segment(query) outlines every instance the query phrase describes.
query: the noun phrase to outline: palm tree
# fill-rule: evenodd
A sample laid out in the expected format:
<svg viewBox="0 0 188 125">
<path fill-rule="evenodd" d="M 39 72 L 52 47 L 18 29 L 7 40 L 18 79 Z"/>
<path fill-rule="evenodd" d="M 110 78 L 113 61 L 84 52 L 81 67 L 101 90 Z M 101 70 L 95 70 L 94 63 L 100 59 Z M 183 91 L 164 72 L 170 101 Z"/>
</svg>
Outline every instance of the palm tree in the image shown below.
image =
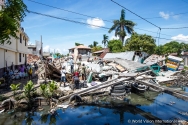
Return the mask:
<svg viewBox="0 0 188 125">
<path fill-rule="evenodd" d="M 15 97 L 17 89 L 18 91 L 20 84 L 21 83 L 17 84 L 11 84 L 10 87 L 11 89 L 14 93 L 14 97 Z"/>
<path fill-rule="evenodd" d="M 93 48 L 93 45 L 91 44 L 89 45 L 88 46 L 88 47 Z"/>
<path fill-rule="evenodd" d="M 96 47 L 98 43 L 99 42 L 93 41 L 93 47 Z"/>
<path fill-rule="evenodd" d="M 124 9 L 122 9 L 121 14 L 120 20 L 115 20 L 113 21 L 114 25 L 110 28 L 108 32 L 111 33 L 114 29 L 115 31 L 115 36 L 119 36 L 119 38 L 122 42 L 123 45 L 124 43 L 124 39 L 127 34 L 126 34 L 125 30 L 130 34 L 132 34 L 134 32 L 133 28 L 136 24 L 133 22 L 129 20 L 125 20 L 125 13 Z"/>
<path fill-rule="evenodd" d="M 104 44 L 104 49 L 105 47 L 108 42 L 108 37 L 105 33 L 103 36 L 102 44 Z"/>
</svg>

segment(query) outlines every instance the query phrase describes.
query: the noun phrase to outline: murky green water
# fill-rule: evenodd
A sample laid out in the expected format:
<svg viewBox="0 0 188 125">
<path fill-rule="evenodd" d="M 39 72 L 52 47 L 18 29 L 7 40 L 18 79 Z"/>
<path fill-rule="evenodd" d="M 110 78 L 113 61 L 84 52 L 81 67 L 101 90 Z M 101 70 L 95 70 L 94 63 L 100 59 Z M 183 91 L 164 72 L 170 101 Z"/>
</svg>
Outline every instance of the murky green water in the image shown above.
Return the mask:
<svg viewBox="0 0 188 125">
<path fill-rule="evenodd" d="M 26 125 L 26 124 L 33 125 L 41 125 L 39 124 L 46 125 L 52 124 L 61 125 L 107 125 L 136 124 L 146 124 L 148 125 L 156 123 L 155 118 L 158 118 L 164 120 L 174 120 L 172 119 L 188 120 L 188 116 L 180 114 L 179 112 L 188 112 L 188 107 L 187 109 L 188 102 L 177 98 L 168 94 L 162 93 L 150 92 L 146 92 L 143 94 L 138 95 L 133 93 L 126 98 L 121 101 L 114 99 L 107 98 L 99 102 L 102 106 L 84 106 L 70 107 L 66 109 L 58 109 L 56 115 L 51 115 L 46 111 L 25 113 L 27 112 L 18 112 L 10 114 L 7 112 L 0 114 L 0 124 L 3 125 L 21 125 L 19 124 Z M 169 106 L 170 102 L 176 102 L 173 104 Z M 115 106 L 106 105 L 110 103 Z M 186 91 L 188 90 L 186 87 Z"/>
</svg>

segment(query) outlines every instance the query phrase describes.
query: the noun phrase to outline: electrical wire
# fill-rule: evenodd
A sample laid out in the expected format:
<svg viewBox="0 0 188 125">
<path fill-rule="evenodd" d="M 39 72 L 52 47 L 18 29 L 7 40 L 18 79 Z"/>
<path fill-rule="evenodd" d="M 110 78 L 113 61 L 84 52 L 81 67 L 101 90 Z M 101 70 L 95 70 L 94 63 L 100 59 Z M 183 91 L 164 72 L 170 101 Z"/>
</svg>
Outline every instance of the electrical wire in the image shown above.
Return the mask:
<svg viewBox="0 0 188 125">
<path fill-rule="evenodd" d="M 184 29 L 188 28 L 188 27 L 176 27 L 172 28 L 160 28 L 163 29 Z"/>
<path fill-rule="evenodd" d="M 45 4 L 31 0 L 28 0 L 28 1 L 38 4 L 49 7 L 57 9 L 68 12 L 83 16 L 91 18 L 97 18 L 89 15 L 88 15 L 76 12 L 65 9 L 64 9 L 57 7 Z M 156 32 L 155 32 L 143 29 L 139 28 L 134 28 L 137 29 L 149 32 L 154 33 L 158 33 Z M 105 20 L 107 19 L 103 20 L 105 19 L 102 20 L 108 22 L 113 23 L 113 21 L 111 20 Z M 83 19 L 86 20 L 84 18 L 73 18 L 76 19 Z M 170 36 L 172 35 L 164 34 L 160 34 L 163 35 Z M 71 19 L 66 17 L 65 17 L 67 19 Z"/>
<path fill-rule="evenodd" d="M 35 14 L 48 17 L 62 20 L 70 22 L 79 24 L 84 25 L 94 26 L 97 27 L 102 28 L 107 30 L 111 29 L 107 27 L 94 25 L 82 22 L 77 21 L 64 18 L 62 18 L 50 15 L 40 13 L 28 10 L 30 11 L 28 12 Z M 163 39 L 168 40 L 172 40 L 174 39 L 170 39 L 158 37 L 151 36 L 154 38 Z M 182 40 L 177 40 L 180 41 Z M 184 42 L 183 40 L 182 42 Z"/>
<path fill-rule="evenodd" d="M 77 23 L 84 25 L 91 25 L 89 26 L 99 27 L 105 29 L 111 29 L 106 27 L 100 26 L 95 25 L 82 22 L 77 21 L 64 18 L 62 18 L 50 15 L 40 13 L 32 11 L 29 10 L 29 13 L 32 13 L 45 16 L 54 18 L 66 21 L 70 22 Z"/>
<path fill-rule="evenodd" d="M 123 6 L 116 2 L 112 0 L 110 0 L 119 6 L 125 9 L 135 15 L 149 23 L 158 28 L 161 29 L 160 27 L 154 24 L 142 17 L 135 13 Z"/>
<path fill-rule="evenodd" d="M 168 15 L 171 16 L 175 16 L 179 15 L 188 14 L 188 12 L 183 12 L 181 13 Z M 151 19 L 162 18 L 164 18 L 159 16 L 157 17 L 145 17 L 145 19 Z M 140 19 L 129 19 L 132 20 L 142 20 Z"/>
<path fill-rule="evenodd" d="M 83 14 L 76 12 L 64 9 L 53 6 L 45 4 L 31 0 L 27 0 L 30 1 L 34 3 L 35 3 L 46 6 L 57 9 L 61 10 L 72 13 L 83 16 L 91 18 L 97 18 L 92 16 L 91 16 L 84 14 Z M 111 22 L 113 21 L 105 20 L 103 21 Z"/>
</svg>

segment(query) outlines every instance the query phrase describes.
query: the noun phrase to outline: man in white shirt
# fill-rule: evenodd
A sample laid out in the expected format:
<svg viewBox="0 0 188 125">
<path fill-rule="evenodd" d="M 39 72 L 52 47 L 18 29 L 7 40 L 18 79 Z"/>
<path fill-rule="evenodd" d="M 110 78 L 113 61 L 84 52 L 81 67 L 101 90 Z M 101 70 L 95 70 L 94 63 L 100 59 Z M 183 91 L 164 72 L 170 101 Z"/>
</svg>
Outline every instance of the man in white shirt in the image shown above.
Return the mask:
<svg viewBox="0 0 188 125">
<path fill-rule="evenodd" d="M 74 68 L 73 59 L 71 58 L 69 62 L 71 67 L 71 73 L 75 72 L 74 71 Z"/>
<path fill-rule="evenodd" d="M 60 85 L 61 87 L 61 83 L 64 82 L 64 86 L 65 88 L 66 78 L 66 71 L 64 67 L 62 67 L 61 72 L 61 80 Z"/>
</svg>

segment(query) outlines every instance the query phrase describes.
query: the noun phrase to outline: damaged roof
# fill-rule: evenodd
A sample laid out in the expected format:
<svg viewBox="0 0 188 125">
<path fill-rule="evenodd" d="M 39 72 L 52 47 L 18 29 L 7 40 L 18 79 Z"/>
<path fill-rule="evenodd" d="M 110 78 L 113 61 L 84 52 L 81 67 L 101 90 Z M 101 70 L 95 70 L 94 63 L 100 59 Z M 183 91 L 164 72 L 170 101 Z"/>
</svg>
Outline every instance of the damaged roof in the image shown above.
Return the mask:
<svg viewBox="0 0 188 125">
<path fill-rule="evenodd" d="M 158 62 L 160 62 L 164 60 L 165 60 L 165 56 L 161 56 L 154 54 L 153 54 L 150 56 L 145 60 L 144 61 L 143 63 L 148 65 L 152 65 Z"/>
<path fill-rule="evenodd" d="M 124 67 L 129 71 L 131 71 L 146 67 L 150 66 L 146 64 L 141 64 L 141 63 L 128 60 L 116 58 L 109 58 L 111 59 L 106 59 L 104 60 L 113 61 L 119 64 Z"/>
</svg>

